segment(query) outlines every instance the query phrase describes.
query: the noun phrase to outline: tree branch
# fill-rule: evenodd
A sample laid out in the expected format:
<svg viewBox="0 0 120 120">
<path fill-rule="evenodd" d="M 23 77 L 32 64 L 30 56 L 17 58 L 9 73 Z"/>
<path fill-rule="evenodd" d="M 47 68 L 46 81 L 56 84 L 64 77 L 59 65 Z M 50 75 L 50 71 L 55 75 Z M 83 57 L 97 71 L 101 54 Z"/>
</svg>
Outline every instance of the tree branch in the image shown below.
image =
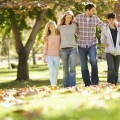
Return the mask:
<svg viewBox="0 0 120 120">
<path fill-rule="evenodd" d="M 12 9 L 10 11 L 9 9 L 10 17 L 10 18 L 12 29 L 14 36 L 16 49 L 17 53 L 19 53 L 22 48 L 23 50 L 23 46 L 22 41 L 20 37 L 20 31 L 18 27 L 17 22 L 15 18 L 15 15 Z"/>
<path fill-rule="evenodd" d="M 46 14 L 48 9 L 47 8 L 42 10 L 41 10 L 37 17 L 35 24 L 29 38 L 25 46 L 25 48 L 28 54 L 29 54 L 35 41 L 35 39 L 37 34 L 40 30 L 42 23 L 43 20 Z"/>
</svg>

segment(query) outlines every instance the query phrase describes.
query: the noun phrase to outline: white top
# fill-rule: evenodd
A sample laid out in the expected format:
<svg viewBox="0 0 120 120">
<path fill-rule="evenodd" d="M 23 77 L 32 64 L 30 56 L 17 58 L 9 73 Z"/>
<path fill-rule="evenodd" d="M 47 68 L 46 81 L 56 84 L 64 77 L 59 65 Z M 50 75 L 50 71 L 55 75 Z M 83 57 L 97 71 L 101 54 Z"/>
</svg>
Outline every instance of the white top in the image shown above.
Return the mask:
<svg viewBox="0 0 120 120">
<path fill-rule="evenodd" d="M 77 28 L 76 24 L 72 23 L 74 24 L 68 25 L 60 25 L 58 28 L 60 32 L 61 40 L 61 48 L 72 47 L 76 47 L 77 43 L 76 45 L 75 36 L 75 34 L 77 30 Z"/>
</svg>

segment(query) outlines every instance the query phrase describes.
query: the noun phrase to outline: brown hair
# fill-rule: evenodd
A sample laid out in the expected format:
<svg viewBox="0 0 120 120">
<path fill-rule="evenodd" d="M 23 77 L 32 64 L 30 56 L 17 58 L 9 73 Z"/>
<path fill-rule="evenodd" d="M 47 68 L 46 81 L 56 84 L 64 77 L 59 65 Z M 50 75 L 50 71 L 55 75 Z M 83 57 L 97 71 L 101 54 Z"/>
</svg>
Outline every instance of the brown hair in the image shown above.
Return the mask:
<svg viewBox="0 0 120 120">
<path fill-rule="evenodd" d="M 69 11 L 65 12 L 65 13 L 62 17 L 59 22 L 59 25 L 65 25 L 65 19 L 66 15 L 71 15 L 72 16 L 72 20 L 71 20 L 70 24 L 72 24 L 74 17 L 74 13 L 72 11 Z"/>
</svg>

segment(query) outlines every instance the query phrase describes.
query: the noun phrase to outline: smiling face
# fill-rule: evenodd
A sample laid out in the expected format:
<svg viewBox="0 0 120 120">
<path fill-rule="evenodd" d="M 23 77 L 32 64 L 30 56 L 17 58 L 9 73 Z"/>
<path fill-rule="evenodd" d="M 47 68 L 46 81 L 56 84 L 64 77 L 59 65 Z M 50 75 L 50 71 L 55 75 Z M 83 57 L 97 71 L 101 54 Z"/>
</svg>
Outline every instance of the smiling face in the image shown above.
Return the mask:
<svg viewBox="0 0 120 120">
<path fill-rule="evenodd" d="M 72 22 L 73 16 L 69 14 L 68 13 L 65 17 L 65 24 L 70 24 Z"/>
<path fill-rule="evenodd" d="M 97 8 L 93 7 L 89 10 L 88 8 L 86 12 L 88 17 L 92 17 L 96 12 L 96 9 Z"/>
<path fill-rule="evenodd" d="M 108 19 L 108 24 L 111 25 L 115 25 L 116 18 L 115 20 L 115 18 L 112 18 Z"/>
<path fill-rule="evenodd" d="M 49 29 L 51 33 L 55 33 L 56 32 L 56 28 L 54 24 L 50 24 L 49 27 Z"/>
</svg>

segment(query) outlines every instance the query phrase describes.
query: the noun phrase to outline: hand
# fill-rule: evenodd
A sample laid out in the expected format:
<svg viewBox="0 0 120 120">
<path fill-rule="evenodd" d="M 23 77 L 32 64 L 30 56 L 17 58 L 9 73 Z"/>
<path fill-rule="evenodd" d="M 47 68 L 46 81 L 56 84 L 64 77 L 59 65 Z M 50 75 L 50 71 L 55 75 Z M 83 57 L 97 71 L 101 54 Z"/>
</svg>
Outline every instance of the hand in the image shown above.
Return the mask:
<svg viewBox="0 0 120 120">
<path fill-rule="evenodd" d="M 118 22 L 119 21 L 115 20 L 115 25 L 118 26 Z"/>
<path fill-rule="evenodd" d="M 107 48 L 110 46 L 106 43 L 103 43 L 103 45 L 106 49 Z"/>
<path fill-rule="evenodd" d="M 43 59 L 44 63 L 48 63 L 46 61 L 46 57 Z"/>
</svg>

